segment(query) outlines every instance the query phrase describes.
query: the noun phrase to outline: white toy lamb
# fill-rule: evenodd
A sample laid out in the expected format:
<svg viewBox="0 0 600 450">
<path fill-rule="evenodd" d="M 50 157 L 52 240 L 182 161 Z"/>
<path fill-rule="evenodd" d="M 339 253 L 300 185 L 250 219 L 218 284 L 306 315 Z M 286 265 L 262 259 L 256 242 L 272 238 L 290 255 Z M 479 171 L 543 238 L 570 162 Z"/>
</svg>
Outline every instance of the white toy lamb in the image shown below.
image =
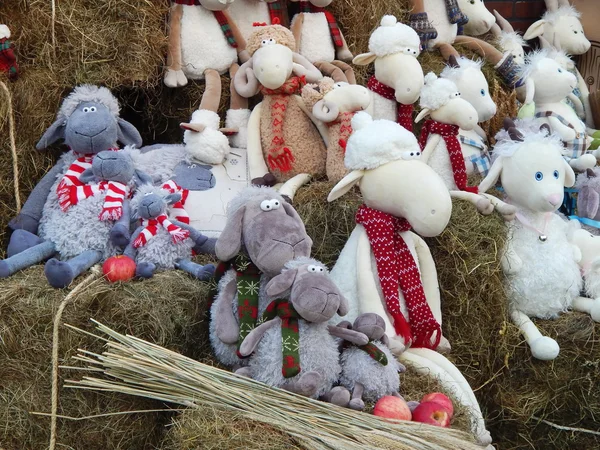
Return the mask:
<svg viewBox="0 0 600 450">
<path fill-rule="evenodd" d="M 477 125 L 478 115 L 474 107 L 462 98 L 457 86 L 449 79 L 439 78 L 433 73 L 429 73 L 425 78 L 425 85 L 421 92 L 420 106 L 423 108 L 417 117 L 417 122 L 430 114 L 431 119 L 426 121 L 423 126 L 419 142 L 421 146 L 423 155 L 421 160 L 430 166 L 442 177 L 451 196 L 455 198 L 468 201 L 477 207 L 478 211 L 483 214 L 491 214 L 495 206 L 500 213 L 511 219 L 515 209 L 496 198 L 485 194 L 479 194 L 477 186 L 468 186 L 467 169 L 460 142 L 458 138 L 459 129 L 472 130 Z"/>
<path fill-rule="evenodd" d="M 514 62 L 518 65 L 524 64 L 525 60 L 525 54 L 524 47 L 529 46 L 519 32 L 515 31 L 511 24 L 499 13 L 494 9 L 494 14 L 496 18 L 496 23 L 492 26 L 491 31 L 495 37 L 496 43 L 502 52 L 512 54 L 514 58 Z"/>
<path fill-rule="evenodd" d="M 423 71 L 417 59 L 420 53 L 420 39 L 416 32 L 408 26 L 398 22 L 395 16 L 386 15 L 381 20 L 380 26 L 371 34 L 369 41 L 369 52 L 358 55 L 354 58 L 353 63 L 359 65 L 366 65 L 374 63 L 376 73 L 368 80 L 368 89 L 372 91 L 373 99 L 368 110 L 374 118 L 391 120 L 398 123 L 408 130 L 413 130 L 413 118 L 414 104 L 417 100 L 424 82 Z"/>
<path fill-rule="evenodd" d="M 347 144 L 345 163 L 352 172 L 337 184 L 329 195 L 328 201 L 336 200 L 358 184 L 365 203 L 357 213 L 357 224 L 331 272 L 331 276 L 349 302 L 348 320 L 353 321 L 362 313 L 376 313 L 384 319 L 390 349 L 404 363 L 421 373 L 438 378 L 473 414 L 473 431 L 481 443 L 487 445 L 492 441 L 474 394 L 468 383 L 453 364 L 435 350 L 448 350 L 449 344 L 441 333 L 441 314 L 440 295 L 435 264 L 425 241 L 410 230 L 412 226 L 421 235 L 431 237 L 439 235 L 445 228 L 450 218 L 452 206 L 450 195 L 442 178 L 430 167 L 420 160 L 420 148 L 414 135 L 394 122 L 383 120 L 374 120 L 365 112 L 355 114 L 352 123 L 354 131 Z"/>
<path fill-rule="evenodd" d="M 511 120 L 505 119 L 505 126 L 511 138 L 497 142 L 494 152 L 498 156 L 488 176 L 479 187 L 483 193 L 500 179 L 508 202 L 518 207 L 516 219 L 507 230 L 509 234 L 502 258 L 502 265 L 506 278 L 512 319 L 522 332 L 535 358 L 549 360 L 556 358 L 559 352 L 559 347 L 555 340 L 541 334 L 529 317 L 552 319 L 571 308 L 591 314 L 594 320 L 600 320 L 600 301 L 581 297 L 582 279 L 578 263 L 582 253 L 568 241 L 568 224 L 555 213 L 562 203 L 564 186 L 571 187 L 575 181 L 574 171 L 562 157 L 562 148 L 559 136 L 549 134 L 549 127 L 545 125 L 537 132 L 526 131 L 518 132 Z"/>
</svg>

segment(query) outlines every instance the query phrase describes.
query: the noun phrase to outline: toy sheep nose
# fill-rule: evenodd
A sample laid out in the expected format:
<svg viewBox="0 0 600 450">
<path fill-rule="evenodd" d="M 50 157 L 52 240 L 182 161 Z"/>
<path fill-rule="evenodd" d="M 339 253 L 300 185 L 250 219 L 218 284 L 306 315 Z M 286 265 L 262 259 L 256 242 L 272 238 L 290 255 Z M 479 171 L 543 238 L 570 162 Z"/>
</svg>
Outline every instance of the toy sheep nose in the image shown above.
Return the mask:
<svg viewBox="0 0 600 450">
<path fill-rule="evenodd" d="M 563 196 L 559 194 L 553 194 L 549 196 L 548 197 L 548 201 L 552 206 L 556 206 L 560 204 L 562 202 Z"/>
</svg>

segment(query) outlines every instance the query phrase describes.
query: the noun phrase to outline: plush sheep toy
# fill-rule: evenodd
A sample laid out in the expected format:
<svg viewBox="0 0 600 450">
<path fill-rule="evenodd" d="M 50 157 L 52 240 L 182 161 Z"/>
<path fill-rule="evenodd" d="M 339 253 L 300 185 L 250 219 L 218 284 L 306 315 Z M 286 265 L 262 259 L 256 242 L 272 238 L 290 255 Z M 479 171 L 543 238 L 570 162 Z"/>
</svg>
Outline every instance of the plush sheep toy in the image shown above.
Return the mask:
<svg viewBox="0 0 600 450">
<path fill-rule="evenodd" d="M 501 261 L 507 284 L 512 319 L 523 334 L 535 358 L 545 360 L 552 360 L 558 356 L 559 347 L 555 340 L 541 334 L 529 317 L 552 319 L 571 308 L 590 314 L 594 320 L 600 321 L 600 299 L 581 298 L 582 279 L 578 263 L 581 259 L 581 251 L 568 240 L 568 224 L 554 212 L 562 205 L 565 187 L 571 187 L 575 181 L 574 171 L 563 158 L 560 138 L 555 135 L 549 135 L 549 127 L 544 124 L 536 133 L 525 129 L 517 130 L 512 121 L 505 119 L 505 127 L 510 138 L 497 142 L 494 152 L 497 157 L 488 176 L 479 187 L 483 193 L 499 179 L 509 202 L 518 208 L 515 220 L 508 229 L 508 238 Z"/>
<path fill-rule="evenodd" d="M 515 31 L 512 25 L 501 14 L 494 10 L 493 12 L 496 18 L 496 23 L 491 27 L 491 31 L 495 38 L 495 42 L 502 52 L 512 54 L 515 65 L 522 65 L 525 61 L 525 47 L 529 46 L 521 34 Z"/>
<path fill-rule="evenodd" d="M 19 68 L 14 51 L 14 46 L 10 40 L 11 34 L 10 30 L 7 25 L 1 24 L 0 27 L 0 71 L 5 72 L 10 80 L 17 80 L 19 73 Z"/>
<path fill-rule="evenodd" d="M 180 202 L 182 196 L 180 192 L 171 193 L 166 189 L 153 186 L 149 177 L 142 179 L 143 184 L 138 187 L 131 203 L 132 214 L 134 218 L 139 218 L 141 223 L 131 237 L 131 241 L 123 253 L 136 261 L 136 276 L 143 278 L 151 278 L 157 270 L 181 269 L 201 280 L 207 280 L 214 274 L 214 266 L 210 264 L 202 266 L 191 261 L 193 247 L 199 248 L 207 242 L 208 238 L 187 224 L 178 220 L 170 220 L 168 207 Z"/>
<path fill-rule="evenodd" d="M 7 277 L 19 270 L 40 262 L 58 253 L 61 260 L 51 259 L 44 269 L 49 282 L 54 287 L 65 287 L 78 275 L 93 265 L 116 253 L 118 244 L 128 237 L 128 227 L 122 227 L 112 221 L 101 221 L 98 217 L 104 206 L 103 196 L 97 195 L 83 199 L 66 211 L 61 210 L 59 197 L 64 187 L 81 187 L 85 185 L 80 179 L 81 174 L 91 166 L 93 155 L 105 150 L 117 149 L 117 140 L 124 144 L 141 145 L 141 137 L 133 126 L 119 117 L 119 104 L 108 89 L 87 85 L 78 86 L 64 101 L 56 120 L 44 134 L 37 146 L 40 150 L 63 138 L 70 149 L 44 177 L 33 190 L 18 216 L 8 224 L 14 230 L 10 244 L 12 250 L 6 260 L 0 261 L 0 277 Z M 108 158 L 103 164 L 120 165 Z"/>
<path fill-rule="evenodd" d="M 338 346 L 334 338 L 341 335 L 359 345 L 365 345 L 369 342 L 366 335 L 356 331 L 334 327 L 330 330 L 327 323 L 336 313 L 343 315 L 347 312 L 348 303 L 329 277 L 325 266 L 318 262 L 307 258 L 300 258 L 287 263 L 281 274 L 273 278 L 266 287 L 266 293 L 271 301 L 262 315 L 263 322 L 251 331 L 240 344 L 240 354 L 245 357 L 250 356 L 248 367 L 243 368 L 238 371 L 256 380 L 306 396 L 316 398 L 329 394 L 341 373 Z M 340 394 L 330 400 L 345 407 L 349 399 L 349 395 Z"/>
<path fill-rule="evenodd" d="M 361 314 L 356 318 L 353 325 L 346 321 L 339 323 L 337 327 L 349 329 L 365 334 L 369 338 L 369 343 L 365 345 L 357 345 L 350 342 L 344 341 L 343 348 L 340 358 L 342 369 L 339 383 L 353 393 L 348 406 L 353 409 L 361 410 L 365 407 L 364 400 L 375 402 L 383 396 L 392 395 L 400 397 L 399 391 L 400 385 L 398 373 L 405 371 L 405 367 L 397 361 L 387 346 L 389 340 L 385 332 L 385 323 L 382 317 L 372 313 Z"/>
<path fill-rule="evenodd" d="M 217 295 L 211 307 L 210 340 L 215 355 L 221 363 L 227 366 L 238 366 L 246 364 L 248 360 L 240 359 L 237 350 L 243 339 L 254 327 L 259 316 L 269 304 L 265 291 L 267 283 L 275 276 L 279 274 L 287 262 L 298 257 L 309 257 L 313 242 L 307 234 L 303 223 L 296 211 L 281 195 L 271 188 L 248 187 L 239 193 L 229 204 L 227 225 L 217 241 L 215 251 L 217 256 L 222 262 L 217 269 L 217 273 L 220 278 Z"/>
<path fill-rule="evenodd" d="M 398 22 L 395 16 L 387 15 L 381 19 L 380 26 L 370 35 L 368 47 L 369 52 L 358 55 L 352 60 L 355 65 L 368 65 L 374 62 L 375 72 L 368 82 L 368 88 L 372 93 L 373 99 L 368 111 L 375 119 L 385 119 L 395 121 L 408 130 L 412 130 L 413 120 L 414 103 L 418 100 L 424 81 L 422 68 L 417 59 L 420 54 L 420 40 L 416 32 L 408 26 Z"/>
</svg>

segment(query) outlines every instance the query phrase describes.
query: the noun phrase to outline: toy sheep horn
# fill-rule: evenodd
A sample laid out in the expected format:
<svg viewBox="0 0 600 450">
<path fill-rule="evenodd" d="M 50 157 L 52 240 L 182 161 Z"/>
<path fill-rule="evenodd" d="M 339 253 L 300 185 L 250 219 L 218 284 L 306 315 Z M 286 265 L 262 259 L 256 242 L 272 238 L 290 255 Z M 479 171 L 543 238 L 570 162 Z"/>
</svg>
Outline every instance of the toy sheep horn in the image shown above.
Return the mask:
<svg viewBox="0 0 600 450">
<path fill-rule="evenodd" d="M 559 1 L 557 0 L 545 0 L 546 7 L 548 11 L 555 11 L 558 9 L 559 5 Z M 566 1 L 568 7 L 569 5 L 567 0 L 567 2 Z"/>
<path fill-rule="evenodd" d="M 547 124 L 542 124 L 540 127 L 540 131 L 545 131 L 546 135 L 551 135 L 551 130 L 549 125 Z"/>
<path fill-rule="evenodd" d="M 509 137 L 510 137 L 512 141 L 522 142 L 524 140 L 523 136 L 519 131 L 519 130 L 513 127 L 511 127 L 508 131 Z"/>
<path fill-rule="evenodd" d="M 483 57 L 491 63 L 495 65 L 501 62 L 504 56 L 500 51 L 490 44 L 484 41 L 475 38 L 471 38 L 466 36 L 457 36 L 454 44 L 461 44 L 474 51 L 478 54 Z"/>
<path fill-rule="evenodd" d="M 507 32 L 513 32 L 515 31 L 511 24 L 502 15 L 495 10 L 493 12 L 496 18 L 496 21 L 502 31 Z"/>
<path fill-rule="evenodd" d="M 449 67 L 455 68 L 459 68 L 460 66 L 457 59 L 455 55 L 451 55 L 448 59 L 447 64 Z"/>
</svg>

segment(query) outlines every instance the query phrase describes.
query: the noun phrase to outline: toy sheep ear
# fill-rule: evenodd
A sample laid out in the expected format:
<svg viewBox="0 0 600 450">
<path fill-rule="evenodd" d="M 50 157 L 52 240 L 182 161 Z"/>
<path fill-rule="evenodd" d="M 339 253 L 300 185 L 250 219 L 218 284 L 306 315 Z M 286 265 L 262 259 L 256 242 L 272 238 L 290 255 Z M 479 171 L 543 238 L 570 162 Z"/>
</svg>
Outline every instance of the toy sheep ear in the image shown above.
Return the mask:
<svg viewBox="0 0 600 450">
<path fill-rule="evenodd" d="M 178 202 L 182 199 L 182 195 L 179 191 L 174 193 L 168 194 L 164 199 L 167 204 L 168 205 L 172 205 Z"/>
<path fill-rule="evenodd" d="M 377 56 L 374 54 L 370 52 L 366 53 L 360 54 L 355 57 L 354 58 L 352 62 L 356 65 L 368 65 L 372 63 L 376 60 Z"/>
<path fill-rule="evenodd" d="M 118 118 L 118 141 L 125 145 L 132 145 L 139 149 L 142 145 L 142 139 L 140 134 L 138 130 L 130 123 L 121 118 Z"/>
<path fill-rule="evenodd" d="M 502 172 L 503 166 L 503 162 L 504 158 L 500 155 L 494 162 L 487 176 L 482 181 L 479 186 L 479 192 L 484 193 L 488 191 L 492 187 L 496 184 Z"/>
<path fill-rule="evenodd" d="M 558 0 L 545 0 L 546 7 L 548 11 L 553 11 L 557 10 L 559 6 L 559 1 L 561 4 L 561 6 L 565 6 L 569 6 L 569 3 L 567 1 L 566 5 L 562 1 Z"/>
<path fill-rule="evenodd" d="M 503 121 L 503 128 L 507 131 L 511 128 L 515 128 L 516 126 L 515 122 L 509 117 L 505 117 Z"/>
<path fill-rule="evenodd" d="M 544 132 L 547 136 L 550 136 L 551 134 L 551 130 L 549 125 L 547 124 L 542 124 L 540 127 L 540 132 Z"/>
<path fill-rule="evenodd" d="M 579 191 L 577 198 L 577 207 L 578 215 L 591 219 L 595 218 L 599 208 L 600 202 L 600 196 L 598 192 L 588 186 L 583 186 Z"/>
<path fill-rule="evenodd" d="M 266 292 L 269 298 L 273 299 L 281 296 L 287 292 L 292 286 L 297 275 L 297 269 L 291 269 L 283 272 L 275 277 L 267 284 L 266 288 Z"/>
<path fill-rule="evenodd" d="M 542 36 L 539 36 L 538 38 L 540 46 L 543 49 L 552 49 L 553 46 L 550 43 L 547 39 Z"/>
<path fill-rule="evenodd" d="M 65 133 L 66 123 L 62 120 L 57 120 L 48 128 L 39 141 L 36 146 L 36 150 L 43 150 L 59 140 L 64 139 Z"/>
<path fill-rule="evenodd" d="M 331 191 L 328 196 L 327 201 L 331 202 L 339 198 L 348 192 L 355 185 L 361 180 L 364 175 L 365 171 L 361 170 L 354 170 L 337 183 Z"/>
<path fill-rule="evenodd" d="M 565 166 L 565 177 L 564 186 L 567 187 L 571 187 L 575 184 L 576 178 L 575 174 L 571 166 L 567 162 L 563 160 L 563 162 Z"/>
<path fill-rule="evenodd" d="M 202 132 L 206 129 L 206 125 L 198 123 L 180 123 L 180 128 L 189 131 L 198 132 L 198 133 Z"/>
<path fill-rule="evenodd" d="M 415 123 L 421 122 L 420 121 L 431 113 L 430 109 L 426 108 L 423 108 L 418 115 L 415 120 Z"/>
<path fill-rule="evenodd" d="M 239 253 L 242 243 L 243 218 L 246 210 L 246 206 L 242 206 L 230 217 L 229 217 L 224 228 L 215 245 L 215 255 L 222 261 L 229 261 Z"/>
<path fill-rule="evenodd" d="M 538 21 L 532 24 L 527 30 L 523 36 L 525 40 L 530 40 L 540 36 L 544 34 L 544 29 L 547 23 L 546 20 L 538 20 Z"/>
<path fill-rule="evenodd" d="M 334 104 L 323 99 L 320 100 L 313 106 L 312 113 L 316 118 L 326 123 L 334 121 L 338 117 L 339 113 L 339 108 Z"/>
<path fill-rule="evenodd" d="M 145 184 L 153 185 L 153 180 L 151 176 L 140 170 L 136 169 L 134 173 L 134 182 L 137 187 L 138 187 Z"/>
<path fill-rule="evenodd" d="M 88 168 L 80 175 L 79 180 L 81 182 L 85 184 L 89 183 L 94 180 L 95 176 L 92 169 Z"/>
</svg>

